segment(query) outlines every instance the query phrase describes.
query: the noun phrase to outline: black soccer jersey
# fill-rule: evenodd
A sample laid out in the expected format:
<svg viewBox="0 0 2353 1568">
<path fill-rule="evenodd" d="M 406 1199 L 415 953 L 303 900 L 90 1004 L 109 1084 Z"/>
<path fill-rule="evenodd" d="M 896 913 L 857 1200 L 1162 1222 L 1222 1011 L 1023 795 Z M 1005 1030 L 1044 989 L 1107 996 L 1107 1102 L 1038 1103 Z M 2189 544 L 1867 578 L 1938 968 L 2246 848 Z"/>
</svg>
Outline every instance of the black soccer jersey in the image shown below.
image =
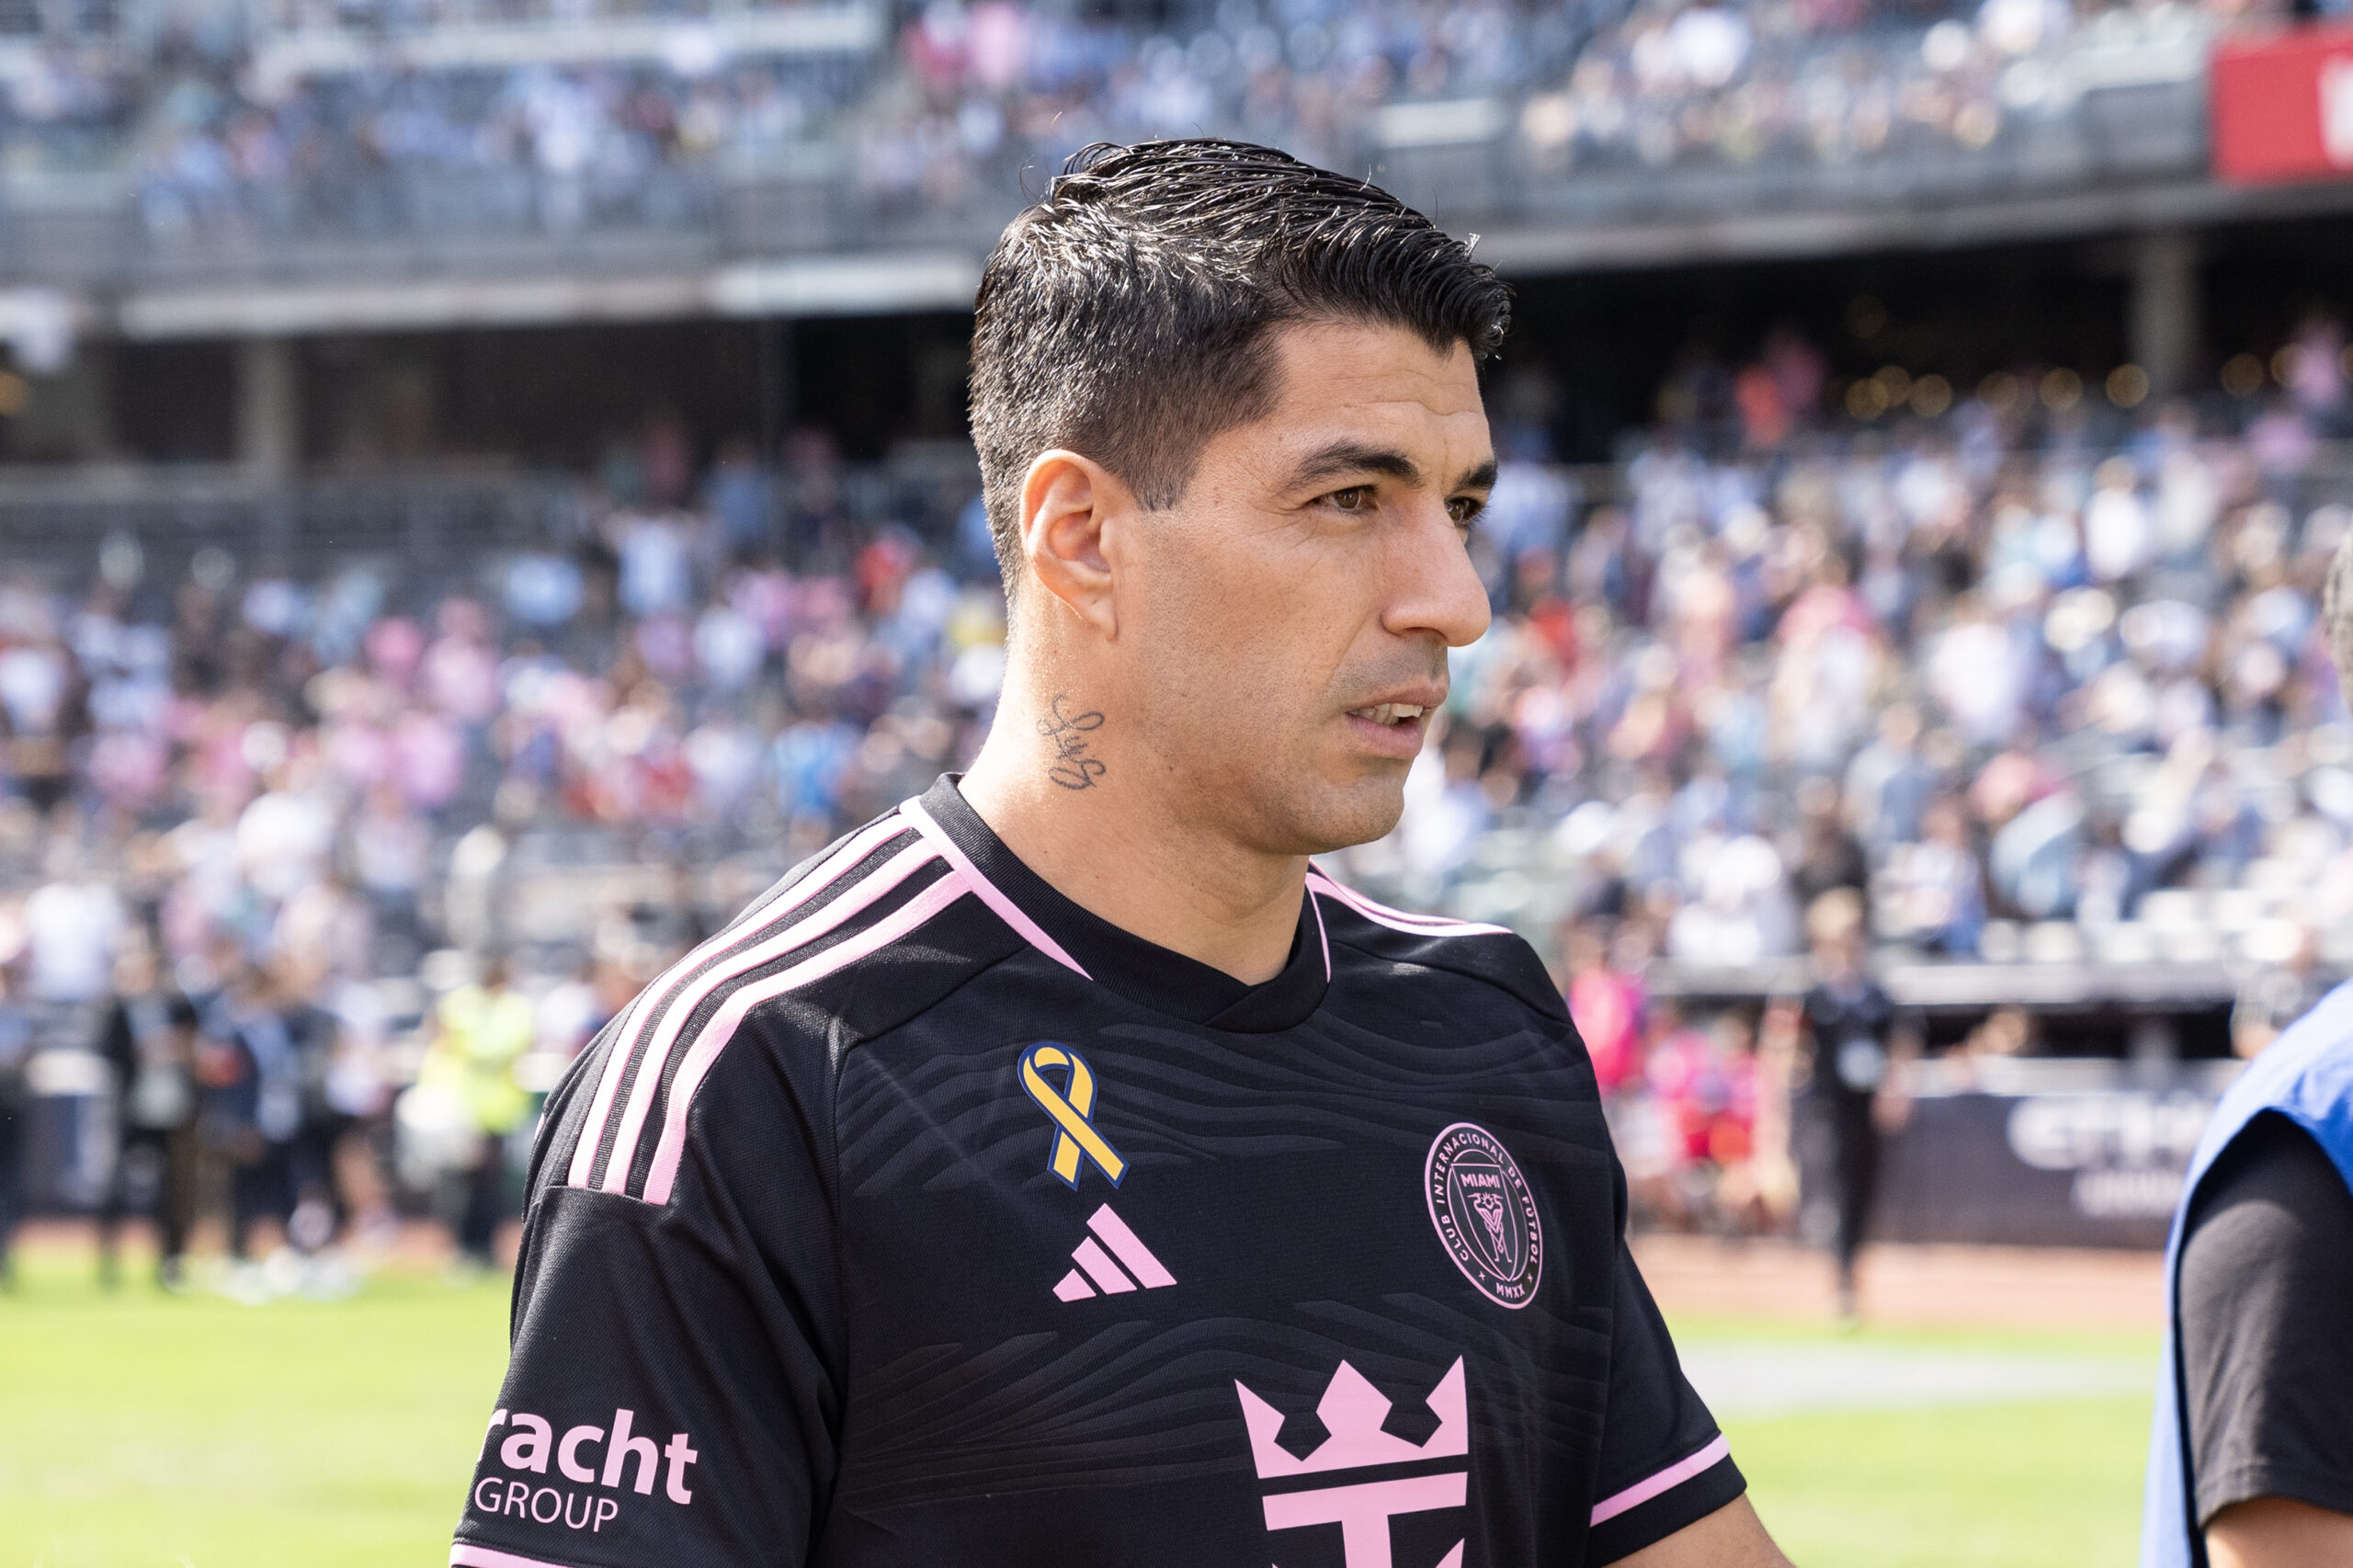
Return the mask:
<svg viewBox="0 0 2353 1568">
<path fill-rule="evenodd" d="M 548 1108 L 516 1286 L 512 1358 L 449 1561 L 461 1568 L 1516 1568 L 1611 1562 L 1724 1506 L 1745 1486 L 1623 1245 L 1624 1194 L 1586 1055 L 1539 960 L 1506 930 L 1390 911 L 1313 871 L 1286 969 L 1256 987 L 1132 937 L 1079 908 L 1019 863 L 946 780 L 806 866 L 644 992 L 585 1053 Z"/>
</svg>

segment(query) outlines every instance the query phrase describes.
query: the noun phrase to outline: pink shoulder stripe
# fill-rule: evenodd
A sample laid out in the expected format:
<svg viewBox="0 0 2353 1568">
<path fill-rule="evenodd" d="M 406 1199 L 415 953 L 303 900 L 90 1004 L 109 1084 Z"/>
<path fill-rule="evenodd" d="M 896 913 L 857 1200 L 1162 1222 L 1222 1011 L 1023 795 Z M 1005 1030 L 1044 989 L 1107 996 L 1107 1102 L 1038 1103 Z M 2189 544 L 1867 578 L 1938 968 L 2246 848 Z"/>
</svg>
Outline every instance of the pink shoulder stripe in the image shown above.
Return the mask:
<svg viewBox="0 0 2353 1568">
<path fill-rule="evenodd" d="M 663 1126 L 642 1194 L 644 1202 L 665 1205 L 671 1196 L 683 1153 L 689 1113 L 699 1086 L 753 1008 L 820 980 L 908 936 L 973 889 L 966 884 L 961 872 L 952 869 L 899 908 L 856 937 L 767 979 L 745 985 L 733 992 L 688 1051 L 667 1097 Z"/>
<path fill-rule="evenodd" d="M 586 1187 L 596 1151 L 601 1140 L 642 1015 L 649 1008 L 651 986 L 631 999 L 622 1012 L 578 1142 L 566 1176 L 565 1186 Z"/>
<path fill-rule="evenodd" d="M 1468 923 L 1446 916 L 1422 912 L 1406 911 L 1381 903 L 1360 892 L 1339 883 L 1318 867 L 1311 866 L 1309 876 L 1312 881 L 1320 881 L 1335 893 L 1361 913 L 1375 914 L 1415 926 L 1444 927 L 1459 926 Z"/>
<path fill-rule="evenodd" d="M 1591 1512 L 1590 1525 L 1597 1526 L 1692 1479 L 1729 1456 L 1729 1438 L 1721 1435 L 1688 1457 L 1597 1503 Z"/>
<path fill-rule="evenodd" d="M 729 954 L 680 993 L 664 1008 L 642 1054 L 600 1187 L 607 1192 L 624 1193 L 642 1131 L 660 1085 L 666 1060 L 693 1012 L 721 987 L 837 929 L 897 888 L 917 870 L 939 860 L 935 847 L 920 839 L 870 872 L 815 915 Z"/>
<path fill-rule="evenodd" d="M 1311 869 L 1308 878 L 1309 886 L 1336 898 L 1358 915 L 1386 927 L 1409 934 L 1434 937 L 1455 937 L 1483 935 L 1516 935 L 1508 927 L 1489 924 L 1468 922 L 1436 916 L 1414 915 L 1384 906 L 1335 881 L 1320 870 Z"/>
<path fill-rule="evenodd" d="M 1315 892 L 1311 884 L 1307 892 L 1308 903 L 1314 915 L 1327 982 L 1332 978 L 1332 968 L 1329 948 L 1328 932 Z"/>
<path fill-rule="evenodd" d="M 572 1568 L 572 1565 L 561 1564 L 457 1541 L 452 1546 L 449 1561 L 449 1568 Z"/>
<path fill-rule="evenodd" d="M 665 972 L 634 999 L 615 1039 L 566 1177 L 565 1186 L 590 1187 L 596 1152 L 602 1142 L 619 1090 L 645 1030 L 654 1024 L 652 997 L 678 975 L 757 934 L 754 931 L 733 927 L 713 936 Z M 757 917 L 757 928 L 764 930 L 800 907 L 891 838 L 907 831 L 908 825 L 894 811 L 869 824 Z"/>
<path fill-rule="evenodd" d="M 1085 978 L 1091 978 L 1086 970 L 996 886 L 983 875 L 951 837 L 923 807 L 918 798 L 904 801 L 900 811 L 935 845 L 981 901 L 1033 947 Z"/>
</svg>

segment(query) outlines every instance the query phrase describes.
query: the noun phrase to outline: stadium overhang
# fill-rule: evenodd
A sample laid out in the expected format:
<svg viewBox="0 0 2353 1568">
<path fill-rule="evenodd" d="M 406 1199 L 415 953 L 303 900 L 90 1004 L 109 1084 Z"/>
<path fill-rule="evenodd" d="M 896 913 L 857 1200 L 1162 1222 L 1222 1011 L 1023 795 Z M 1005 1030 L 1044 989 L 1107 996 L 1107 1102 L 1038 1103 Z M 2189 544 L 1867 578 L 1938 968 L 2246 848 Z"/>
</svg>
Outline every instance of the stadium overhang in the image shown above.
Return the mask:
<svg viewBox="0 0 2353 1568">
<path fill-rule="evenodd" d="M 2165 963 L 2155 962 L 2075 963 L 1909 961 L 1885 965 L 1877 976 L 1896 1004 L 1926 1012 L 1981 1012 L 2009 1006 L 2047 1013 L 2123 1010 L 2162 1015 L 2227 1006 L 2237 993 L 2238 976 L 2224 962 Z M 1808 982 L 1803 960 L 1786 960 L 1736 967 L 1666 961 L 1654 967 L 1648 982 L 1653 994 L 1679 999 L 1757 1002 L 1801 993 Z"/>
<path fill-rule="evenodd" d="M 606 17 L 580 20 L 449 23 L 386 36 L 341 28 L 305 28 L 266 37 L 256 49 L 252 68 L 256 85 L 273 94 L 306 77 L 347 75 L 368 71 L 496 70 L 585 64 L 659 64 L 688 76 L 706 75 L 734 58 L 870 54 L 889 40 L 889 18 L 881 6 L 856 3 L 804 6 L 769 10 L 723 9 L 707 17 Z"/>
<path fill-rule="evenodd" d="M 2353 213 L 2353 183 L 2334 181 L 2252 188 L 2200 178 L 2166 183 L 2123 183 L 1989 199 L 1877 205 L 1502 228 L 1482 237 L 1478 256 L 1507 275 L 1538 276 L 1686 265 L 1811 259 L 1880 252 L 1948 250 L 2203 229 L 2248 222 Z"/>
<path fill-rule="evenodd" d="M 968 253 L 946 252 L 810 256 L 635 277 L 556 276 L 514 278 L 453 278 L 183 288 L 131 292 L 119 301 L 113 321 L 121 336 L 134 340 L 303 336 L 316 335 L 657 321 L 703 317 L 861 315 L 969 309 L 980 279 L 980 262 Z"/>
<path fill-rule="evenodd" d="M 602 267 L 568 270 L 558 247 L 508 258 L 511 271 L 445 269 L 338 278 L 313 257 L 298 278 L 231 277 L 75 294 L 83 331 L 139 340 L 272 337 L 727 318 L 881 315 L 970 310 L 994 224 L 975 222 L 967 242 L 777 256 L 713 256 L 712 247 L 683 244 L 630 265 L 609 256 Z M 2107 184 L 1968 199 L 1569 218 L 1445 213 L 1449 228 L 1480 232 L 1479 256 L 1509 277 L 1532 278 L 1696 265 L 1724 265 L 2189 233 L 2237 225 L 2353 214 L 2353 180 L 2234 187 L 2204 176 Z"/>
</svg>

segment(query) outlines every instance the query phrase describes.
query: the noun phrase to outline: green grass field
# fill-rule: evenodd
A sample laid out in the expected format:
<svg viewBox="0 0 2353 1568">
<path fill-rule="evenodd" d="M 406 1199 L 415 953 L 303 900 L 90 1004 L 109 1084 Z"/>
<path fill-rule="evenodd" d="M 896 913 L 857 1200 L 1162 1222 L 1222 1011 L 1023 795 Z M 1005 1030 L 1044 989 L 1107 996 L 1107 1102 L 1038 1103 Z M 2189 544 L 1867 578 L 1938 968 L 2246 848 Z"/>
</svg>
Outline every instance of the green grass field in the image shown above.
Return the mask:
<svg viewBox="0 0 2353 1568">
<path fill-rule="evenodd" d="M 1762 1517 L 1799 1568 L 2130 1568 L 2137 1557 L 2142 1486 L 2152 1402 L 2147 1393 L 2114 1394 L 1897 1410 L 1850 1410 L 1722 1422 Z M 1721 1344 L 1756 1348 L 1859 1345 L 1920 1352 L 2120 1364 L 2152 1383 L 2160 1345 L 2155 1335 L 1867 1330 L 1858 1333 L 1707 1320 L 1676 1324 L 1678 1345 L 1692 1355 Z"/>
<path fill-rule="evenodd" d="M 50 1252 L 30 1256 L 15 1297 L 0 1296 L 0 1568 L 432 1568 L 445 1561 L 448 1534 L 503 1360 L 506 1287 L 497 1279 L 454 1290 L 433 1276 L 381 1275 L 349 1301 L 242 1306 L 205 1293 L 168 1299 L 142 1285 L 102 1296 L 79 1257 Z M 1802 1568 L 2126 1568 L 2132 1557 L 2147 1400 L 2109 1395 L 2057 1402 L 1808 1414 L 1725 1422 L 1759 1509 Z M 1710 1320 L 1678 1325 L 1683 1342 L 1753 1355 L 1843 1343 L 1938 1354 L 2148 1356 L 2147 1339 L 1867 1332 L 1843 1340 L 1826 1331 Z"/>
</svg>

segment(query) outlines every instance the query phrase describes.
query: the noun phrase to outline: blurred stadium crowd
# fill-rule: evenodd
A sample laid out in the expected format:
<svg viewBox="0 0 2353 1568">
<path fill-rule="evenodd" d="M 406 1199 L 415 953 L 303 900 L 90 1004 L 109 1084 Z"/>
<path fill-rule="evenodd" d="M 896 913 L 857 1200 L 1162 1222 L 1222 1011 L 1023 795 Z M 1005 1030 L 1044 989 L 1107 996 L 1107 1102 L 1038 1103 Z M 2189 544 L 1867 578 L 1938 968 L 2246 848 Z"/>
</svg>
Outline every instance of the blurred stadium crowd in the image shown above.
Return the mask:
<svg viewBox="0 0 2353 1568">
<path fill-rule="evenodd" d="M 1490 142 L 1529 175 L 1697 165 L 1730 168 L 1982 152 L 2012 130 L 2071 113 L 2087 88 L 2193 76 L 2217 31 L 2285 12 L 2279 0 L 1984 1 L 1869 6 L 1857 0 L 1542 5 L 1222 0 L 1196 30 L 1168 31 L 1054 5 L 940 0 L 921 6 L 699 8 L 369 3 L 290 6 L 274 21 L 231 9 L 40 47 L 9 62 L 0 103 L 0 154 L 12 171 L 128 171 L 150 233 L 267 235 L 303 226 L 370 233 L 404 226 L 575 228 L 605 220 L 661 223 L 710 197 L 697 174 L 796 170 L 845 160 L 879 210 L 946 212 L 986 205 L 1088 142 L 1210 131 L 1275 143 L 1329 166 L 1356 166 L 1388 147 Z M 863 45 L 817 47 L 733 25 L 745 17 L 852 13 L 870 18 Z M 640 17 L 661 28 L 645 45 L 616 50 L 576 24 Z M 476 42 L 412 56 L 404 46 L 435 31 Z"/>
<path fill-rule="evenodd" d="M 1473 545 L 1497 614 L 1488 636 L 1456 657 L 1454 691 L 1394 835 L 1336 858 L 1339 873 L 1415 905 L 1514 924 L 1556 955 L 1646 1206 L 1698 1222 L 1774 1225 L 1789 1219 L 1792 1057 L 1737 1012 L 1700 1027 L 1653 990 L 1661 969 L 1754 971 L 1802 949 L 1802 913 L 1828 892 L 1857 890 L 1883 953 L 2002 962 L 2256 963 L 2294 977 L 2353 959 L 2353 734 L 2317 623 L 2325 565 L 2353 520 L 2342 331 L 2315 317 L 2243 429 L 2175 404 L 2127 415 L 2061 373 L 1995 376 L 1969 392 L 1882 377 L 1844 388 L 1891 421 L 1829 420 L 1820 357 L 1789 334 L 1737 371 L 1688 368 L 1661 397 L 1669 419 L 1622 465 L 1556 466 L 1537 426 L 1500 420 L 1501 476 Z M 607 466 L 540 545 L 514 553 L 344 567 L 318 581 L 211 549 L 164 582 L 123 542 L 71 594 L 22 575 L 0 585 L 0 693 L 8 789 L 0 807 L 0 1085 L 14 1097 L 71 1086 L 68 1061 L 111 1055 L 111 1124 L 53 1145 L 82 1200 L 219 1204 L 245 1234 L 272 1224 L 305 1247 L 385 1222 L 400 1187 L 432 1192 L 479 1256 L 533 1096 L 633 990 L 790 864 L 973 753 L 1003 674 L 1002 600 L 977 500 L 938 536 L 851 520 L 825 444 L 801 437 L 773 475 L 733 449 L 696 479 L 669 434 Z M 1998 1013 L 1963 1051 L 2031 1051 L 2022 1017 Z"/>
</svg>

